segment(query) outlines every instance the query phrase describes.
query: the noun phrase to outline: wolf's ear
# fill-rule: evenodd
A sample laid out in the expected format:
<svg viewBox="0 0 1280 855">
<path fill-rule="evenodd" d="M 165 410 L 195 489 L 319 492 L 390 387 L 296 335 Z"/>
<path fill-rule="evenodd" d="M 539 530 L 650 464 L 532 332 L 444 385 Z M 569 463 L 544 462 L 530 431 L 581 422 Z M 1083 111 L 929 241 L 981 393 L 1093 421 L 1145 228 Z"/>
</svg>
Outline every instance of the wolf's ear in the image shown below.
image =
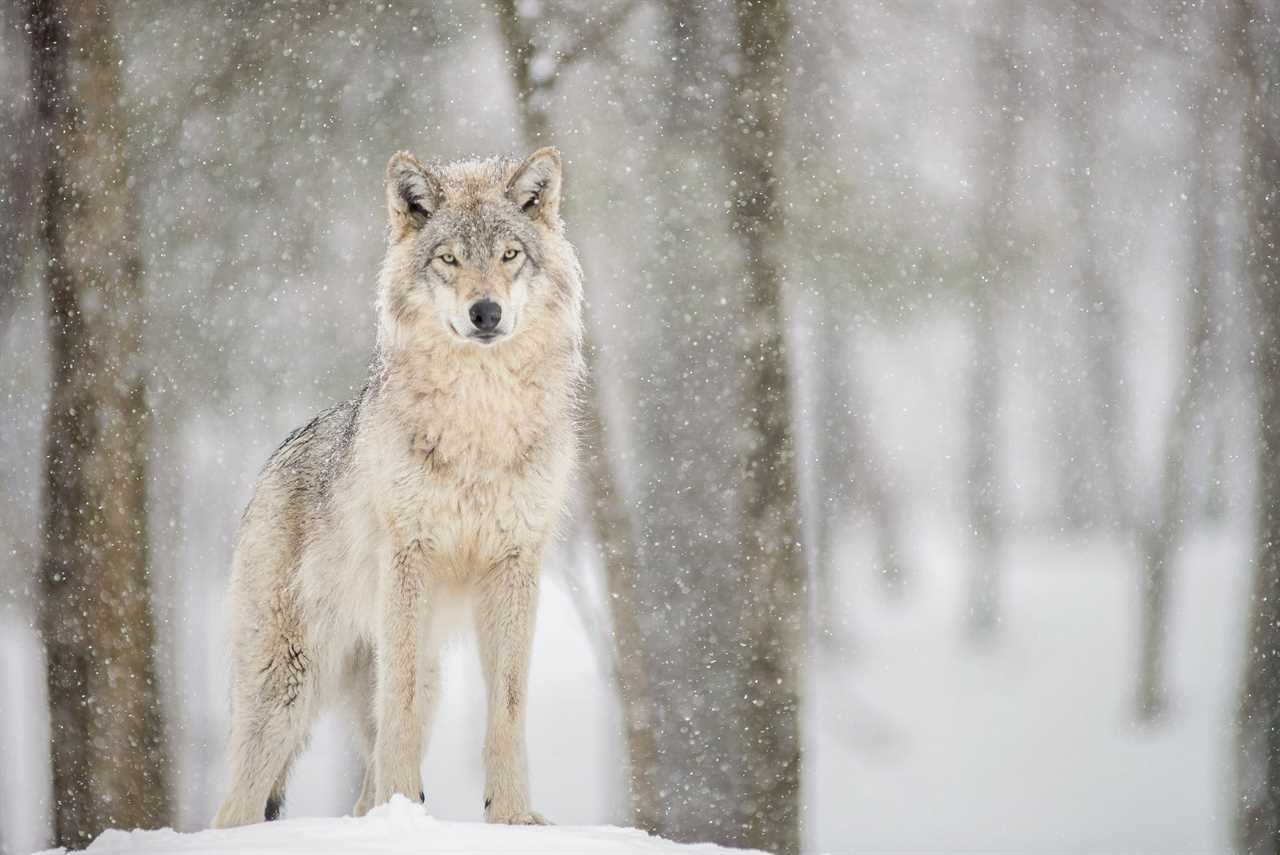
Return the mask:
<svg viewBox="0 0 1280 855">
<path fill-rule="evenodd" d="M 559 151 L 552 147 L 544 147 L 534 152 L 518 167 L 507 186 L 507 197 L 530 217 L 554 228 L 558 226 L 558 212 L 560 200 L 561 176 L 561 160 Z"/>
<path fill-rule="evenodd" d="M 439 181 L 412 153 L 401 151 L 392 156 L 386 169 L 386 185 L 389 225 L 393 239 L 401 237 L 409 230 L 419 229 L 433 216 L 441 201 L 442 195 Z"/>
</svg>

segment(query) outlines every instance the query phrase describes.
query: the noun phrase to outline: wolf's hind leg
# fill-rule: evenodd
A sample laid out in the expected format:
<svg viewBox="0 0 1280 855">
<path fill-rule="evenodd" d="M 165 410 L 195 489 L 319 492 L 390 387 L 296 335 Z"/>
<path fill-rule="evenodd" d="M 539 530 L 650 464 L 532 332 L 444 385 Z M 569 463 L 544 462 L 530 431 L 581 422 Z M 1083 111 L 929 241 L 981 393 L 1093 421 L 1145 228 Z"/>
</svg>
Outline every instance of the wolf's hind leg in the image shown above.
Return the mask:
<svg viewBox="0 0 1280 855">
<path fill-rule="evenodd" d="M 285 779 L 291 762 L 303 747 L 315 710 L 316 681 L 310 657 L 301 641 L 282 635 L 259 661 L 247 656 L 235 666 L 232 721 L 230 741 L 231 775 L 229 792 L 214 821 L 214 826 L 221 828 L 251 824 L 276 818 L 283 800 Z"/>
</svg>

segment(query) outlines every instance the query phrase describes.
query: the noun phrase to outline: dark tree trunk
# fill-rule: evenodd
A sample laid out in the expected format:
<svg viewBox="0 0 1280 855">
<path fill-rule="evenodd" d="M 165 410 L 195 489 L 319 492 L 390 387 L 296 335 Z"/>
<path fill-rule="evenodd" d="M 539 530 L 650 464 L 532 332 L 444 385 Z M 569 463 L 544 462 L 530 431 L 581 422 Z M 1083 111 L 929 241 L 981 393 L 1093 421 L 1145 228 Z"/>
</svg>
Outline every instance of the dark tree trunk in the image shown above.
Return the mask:
<svg viewBox="0 0 1280 855">
<path fill-rule="evenodd" d="M 1237 838 L 1241 851 L 1253 855 L 1280 855 L 1280 98 L 1280 17 L 1273 4 L 1250 0 L 1236 0 L 1232 45 L 1247 92 L 1244 135 L 1244 186 L 1248 209 L 1248 267 L 1254 291 L 1258 332 L 1255 360 L 1259 409 L 1258 510 L 1255 573 L 1251 622 L 1239 716 L 1238 799 Z"/>
<path fill-rule="evenodd" d="M 742 613 L 737 632 L 744 778 L 737 819 L 743 845 L 786 855 L 800 851 L 801 731 L 800 720 L 807 586 L 800 540 L 799 505 L 787 354 L 782 265 L 778 254 L 784 242 L 784 217 L 780 194 L 780 164 L 784 149 L 783 119 L 789 82 L 785 54 L 790 24 L 784 0 L 737 0 L 737 68 L 724 129 L 726 160 L 734 186 L 730 200 L 730 223 L 742 251 L 742 394 L 737 428 L 743 455 L 739 538 L 742 566 Z"/>
<path fill-rule="evenodd" d="M 106 827 L 155 827 L 170 822 L 165 741 L 154 664 L 154 633 L 147 568 L 146 481 L 147 406 L 141 348 L 142 301 L 135 201 L 129 188 L 120 57 L 106 6 L 93 2 L 44 2 L 33 2 L 29 20 L 37 117 L 43 136 L 41 234 L 47 258 L 52 385 L 47 427 L 41 629 L 46 646 L 56 844 L 80 848 Z"/>
</svg>

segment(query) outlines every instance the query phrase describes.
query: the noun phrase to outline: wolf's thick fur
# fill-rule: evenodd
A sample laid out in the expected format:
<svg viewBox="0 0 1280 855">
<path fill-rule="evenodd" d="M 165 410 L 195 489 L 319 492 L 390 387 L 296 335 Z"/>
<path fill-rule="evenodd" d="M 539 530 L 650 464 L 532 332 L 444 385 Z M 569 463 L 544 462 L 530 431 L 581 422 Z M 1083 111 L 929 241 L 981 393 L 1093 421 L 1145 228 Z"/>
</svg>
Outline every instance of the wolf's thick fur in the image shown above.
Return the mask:
<svg viewBox="0 0 1280 855">
<path fill-rule="evenodd" d="M 356 814 L 399 793 L 420 799 L 420 763 L 439 691 L 438 650 L 447 613 L 464 603 L 472 609 L 487 692 L 485 815 L 488 822 L 542 823 L 529 805 L 524 732 L 527 676 L 542 553 L 561 515 L 575 451 L 573 400 L 582 370 L 580 269 L 559 219 L 560 159 L 555 149 L 541 149 L 523 162 L 496 159 L 427 167 L 405 152 L 393 157 L 387 170 L 389 244 L 379 280 L 377 356 L 369 382 L 355 399 L 331 408 L 288 437 L 267 463 L 242 520 L 235 549 L 231 587 L 232 724 L 230 740 L 230 791 L 214 822 L 221 827 L 253 823 L 279 811 L 286 774 L 321 706 L 343 700 L 353 711 L 368 763 Z M 475 313 L 481 304 L 502 310 L 497 328 L 486 329 Z"/>
</svg>

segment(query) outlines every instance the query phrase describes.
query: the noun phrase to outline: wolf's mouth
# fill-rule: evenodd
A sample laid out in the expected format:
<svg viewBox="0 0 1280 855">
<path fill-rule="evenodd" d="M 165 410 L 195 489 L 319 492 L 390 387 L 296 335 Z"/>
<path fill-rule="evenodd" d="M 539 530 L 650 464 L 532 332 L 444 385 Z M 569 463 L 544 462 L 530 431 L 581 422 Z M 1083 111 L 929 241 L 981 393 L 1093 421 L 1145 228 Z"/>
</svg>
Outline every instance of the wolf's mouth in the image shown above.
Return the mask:
<svg viewBox="0 0 1280 855">
<path fill-rule="evenodd" d="M 466 333 L 461 332 L 453 321 L 449 321 L 448 326 L 451 331 L 460 340 L 486 346 L 490 346 L 501 340 L 510 336 L 510 332 L 496 330 L 492 331 L 473 331 Z"/>
<path fill-rule="evenodd" d="M 446 326 L 457 338 L 463 341 L 485 346 L 491 346 L 498 342 L 512 337 L 519 327 L 519 317 L 511 317 L 509 329 L 502 329 L 506 324 L 491 330 L 469 329 L 465 332 L 459 328 L 459 323 L 452 318 L 446 319 Z"/>
</svg>

